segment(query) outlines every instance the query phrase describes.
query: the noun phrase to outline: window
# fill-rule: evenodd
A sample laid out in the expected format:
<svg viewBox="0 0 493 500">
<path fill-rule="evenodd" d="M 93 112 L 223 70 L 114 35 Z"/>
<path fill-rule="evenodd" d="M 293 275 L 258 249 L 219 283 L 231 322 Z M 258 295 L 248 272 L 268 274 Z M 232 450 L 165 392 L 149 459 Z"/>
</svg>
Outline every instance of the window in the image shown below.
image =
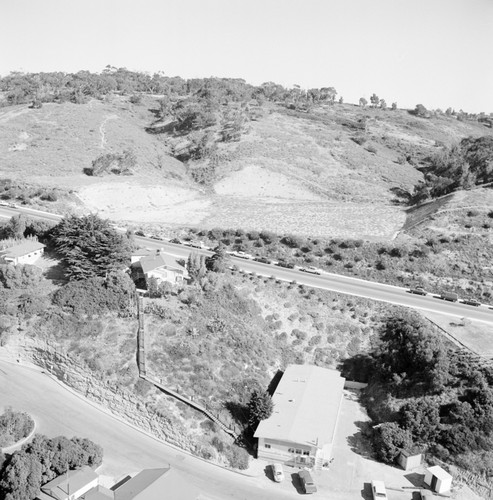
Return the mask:
<svg viewBox="0 0 493 500">
<path fill-rule="evenodd" d="M 266 449 L 270 449 L 271 447 L 271 445 L 270 444 L 266 444 L 264 445 Z"/>
<path fill-rule="evenodd" d="M 303 455 L 309 456 L 310 452 L 309 454 L 309 451 L 303 451 Z"/>
<path fill-rule="evenodd" d="M 288 451 L 290 453 L 294 453 L 295 451 L 295 449 L 293 448 L 289 448 Z"/>
<path fill-rule="evenodd" d="M 300 449 L 296 449 L 296 454 L 301 454 L 302 452 L 302 450 Z"/>
</svg>

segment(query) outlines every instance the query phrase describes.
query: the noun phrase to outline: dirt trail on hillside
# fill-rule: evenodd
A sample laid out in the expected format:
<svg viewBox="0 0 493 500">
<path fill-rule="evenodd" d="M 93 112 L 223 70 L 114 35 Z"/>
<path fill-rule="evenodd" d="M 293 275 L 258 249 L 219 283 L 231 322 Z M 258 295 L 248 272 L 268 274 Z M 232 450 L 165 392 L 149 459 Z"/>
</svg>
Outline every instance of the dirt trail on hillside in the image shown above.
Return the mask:
<svg viewBox="0 0 493 500">
<path fill-rule="evenodd" d="M 99 128 L 99 130 L 101 137 L 100 149 L 105 149 L 107 141 L 106 142 L 105 128 L 106 124 L 108 121 L 118 119 L 118 115 L 108 115 L 103 121 Z"/>
<path fill-rule="evenodd" d="M 12 119 L 17 117 L 23 114 L 28 112 L 29 110 L 28 105 L 24 108 L 11 110 L 0 114 L 0 124 L 6 123 Z"/>
</svg>

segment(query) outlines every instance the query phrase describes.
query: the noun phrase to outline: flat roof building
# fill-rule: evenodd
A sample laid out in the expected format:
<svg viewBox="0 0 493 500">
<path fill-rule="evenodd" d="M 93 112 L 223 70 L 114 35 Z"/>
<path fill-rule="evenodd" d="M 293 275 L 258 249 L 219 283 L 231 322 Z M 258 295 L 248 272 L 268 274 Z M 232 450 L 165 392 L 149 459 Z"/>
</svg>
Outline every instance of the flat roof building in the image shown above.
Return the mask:
<svg viewBox="0 0 493 500">
<path fill-rule="evenodd" d="M 274 409 L 271 417 L 260 422 L 254 435 L 258 440 L 258 458 L 282 462 L 288 464 L 320 468 L 330 460 L 342 399 L 345 379 L 336 371 L 311 365 L 289 365 L 283 375 L 273 396 Z"/>
</svg>

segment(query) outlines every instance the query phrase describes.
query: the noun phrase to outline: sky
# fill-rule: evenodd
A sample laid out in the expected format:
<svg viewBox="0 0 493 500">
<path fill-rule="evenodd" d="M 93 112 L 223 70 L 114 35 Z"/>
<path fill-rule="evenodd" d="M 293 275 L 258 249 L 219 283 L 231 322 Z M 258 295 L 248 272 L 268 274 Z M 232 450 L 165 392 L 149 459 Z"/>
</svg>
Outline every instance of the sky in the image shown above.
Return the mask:
<svg viewBox="0 0 493 500">
<path fill-rule="evenodd" d="M 493 0 L 77 0 L 0 0 L 0 10 L 3 20 L 0 32 L 0 75 L 4 76 L 12 71 L 35 72 L 59 71 L 74 72 L 81 70 L 100 71 L 107 65 L 153 73 L 161 70 L 167 76 L 196 77 L 237 77 L 256 85 L 270 80 L 289 87 L 295 84 L 305 88 L 334 86 L 345 102 L 356 102 L 375 93 L 389 104 L 395 101 L 399 107 L 413 108 L 419 103 L 430 109 L 451 107 L 469 112 L 493 112 Z"/>
</svg>

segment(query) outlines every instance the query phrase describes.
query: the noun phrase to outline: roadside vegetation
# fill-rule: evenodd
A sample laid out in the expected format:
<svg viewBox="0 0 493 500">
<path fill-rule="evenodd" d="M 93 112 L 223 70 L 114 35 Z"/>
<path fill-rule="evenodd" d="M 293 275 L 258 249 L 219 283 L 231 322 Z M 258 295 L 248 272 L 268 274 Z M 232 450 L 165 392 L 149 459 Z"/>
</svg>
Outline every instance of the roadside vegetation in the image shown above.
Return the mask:
<svg viewBox="0 0 493 500">
<path fill-rule="evenodd" d="M 489 230 L 493 223 L 489 210 L 464 210 L 456 213 L 456 217 L 461 215 L 464 231 L 446 232 L 442 232 L 421 227 L 414 230 L 411 237 L 406 235 L 391 243 L 371 242 L 362 240 L 307 238 L 295 235 L 280 235 L 267 231 L 224 230 L 217 228 L 209 230 L 188 229 L 177 233 L 184 241 L 201 241 L 210 248 L 220 244 L 230 251 L 238 251 L 286 265 L 313 266 L 331 272 L 399 286 L 421 286 L 430 292 L 438 294 L 447 291 L 453 291 L 462 296 L 471 297 L 487 302 L 492 300 L 493 289 L 483 270 L 489 267 L 493 257 L 493 248 L 489 243 Z M 476 231 L 470 230 L 473 223 Z"/>
</svg>

